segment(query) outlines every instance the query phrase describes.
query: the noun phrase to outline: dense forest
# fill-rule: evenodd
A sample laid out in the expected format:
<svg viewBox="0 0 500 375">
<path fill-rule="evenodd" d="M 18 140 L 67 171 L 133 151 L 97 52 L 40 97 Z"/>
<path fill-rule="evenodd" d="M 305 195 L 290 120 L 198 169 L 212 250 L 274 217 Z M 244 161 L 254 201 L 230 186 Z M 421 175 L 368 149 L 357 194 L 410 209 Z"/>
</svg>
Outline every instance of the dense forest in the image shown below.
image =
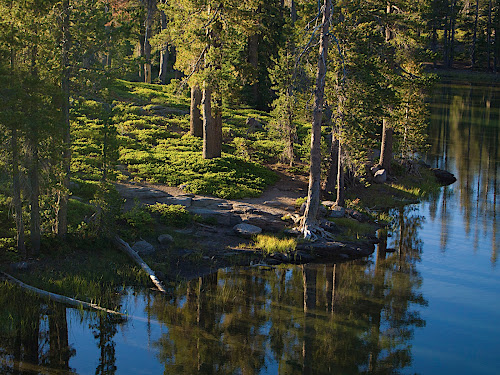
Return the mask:
<svg viewBox="0 0 500 375">
<path fill-rule="evenodd" d="M 257 195 L 277 178 L 268 167 L 279 162 L 289 166 L 289 172 L 310 172 L 309 190 L 302 228 L 305 235 L 314 230 L 321 190 L 334 194 L 337 205 L 344 206 L 344 185 L 362 181 L 375 150 L 381 149 L 373 168 L 396 174 L 392 162 L 411 170 L 413 161 L 426 147 L 426 113 L 425 92 L 435 78 L 428 72 L 438 68 L 456 68 L 497 72 L 500 52 L 500 5 L 490 0 L 351 1 L 251 0 L 245 2 L 229 0 L 0 0 L 0 171 L 0 248 L 13 250 L 23 257 L 38 255 L 43 238 L 112 233 L 114 220 L 120 216 L 120 201 L 112 182 L 130 179 L 182 186 L 188 192 L 231 198 Z M 94 218 L 91 225 L 80 218 L 85 214 Z"/>
</svg>

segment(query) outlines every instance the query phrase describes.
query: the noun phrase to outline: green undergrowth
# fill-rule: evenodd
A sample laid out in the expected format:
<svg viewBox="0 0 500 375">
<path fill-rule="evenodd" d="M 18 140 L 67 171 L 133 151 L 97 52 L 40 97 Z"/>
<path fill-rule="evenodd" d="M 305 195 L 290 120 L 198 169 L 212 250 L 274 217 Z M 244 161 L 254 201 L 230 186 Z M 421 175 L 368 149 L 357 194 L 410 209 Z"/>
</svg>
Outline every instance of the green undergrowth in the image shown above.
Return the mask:
<svg viewBox="0 0 500 375">
<path fill-rule="evenodd" d="M 255 197 L 276 180 L 275 173 L 262 165 L 280 161 L 285 147 L 282 138 L 268 125 L 272 118 L 268 113 L 246 108 L 223 108 L 223 154 L 221 158 L 206 160 L 202 158 L 202 139 L 189 136 L 189 97 L 185 94 L 177 95 L 178 81 L 168 85 L 157 85 L 116 80 L 109 91 L 110 103 L 106 104 L 82 98 L 75 99 L 72 109 L 72 177 L 75 184 L 74 193 L 83 197 L 91 196 L 97 182 L 105 176 L 112 180 L 134 180 L 178 186 L 183 185 L 184 190 L 191 193 L 212 195 L 223 198 Z M 251 116 L 263 125 L 257 129 L 249 131 L 246 120 Z"/>
</svg>

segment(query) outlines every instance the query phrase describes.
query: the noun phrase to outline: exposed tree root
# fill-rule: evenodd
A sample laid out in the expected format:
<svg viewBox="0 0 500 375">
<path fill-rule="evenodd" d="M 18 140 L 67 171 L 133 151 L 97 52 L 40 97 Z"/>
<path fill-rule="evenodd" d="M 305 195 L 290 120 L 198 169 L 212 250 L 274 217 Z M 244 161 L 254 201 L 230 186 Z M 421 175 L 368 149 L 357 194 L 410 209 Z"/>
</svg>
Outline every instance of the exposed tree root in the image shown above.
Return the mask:
<svg viewBox="0 0 500 375">
<path fill-rule="evenodd" d="M 6 273 L 2 272 L 1 271 L 0 275 L 8 281 L 24 289 L 34 293 L 50 300 L 72 306 L 85 308 L 85 309 L 101 311 L 111 314 L 124 316 L 125 318 L 126 314 L 112 310 L 101 307 L 95 304 L 82 301 L 50 292 L 42 290 L 24 283 L 21 281 Z"/>
</svg>

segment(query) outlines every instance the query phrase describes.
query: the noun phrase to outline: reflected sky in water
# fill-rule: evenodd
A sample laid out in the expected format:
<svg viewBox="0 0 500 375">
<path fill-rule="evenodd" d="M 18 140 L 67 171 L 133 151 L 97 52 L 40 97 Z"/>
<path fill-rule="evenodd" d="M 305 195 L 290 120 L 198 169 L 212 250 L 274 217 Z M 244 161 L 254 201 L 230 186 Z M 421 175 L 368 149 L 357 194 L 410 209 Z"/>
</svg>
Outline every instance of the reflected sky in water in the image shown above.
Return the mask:
<svg viewBox="0 0 500 375">
<path fill-rule="evenodd" d="M 24 292 L 5 286 L 0 287 L 0 374 L 56 373 L 105 374 L 357 374 L 361 373 L 380 374 L 496 374 L 500 365 L 500 325 L 500 268 L 497 263 L 498 242 L 497 203 L 499 162 L 498 150 L 500 89 L 444 83 L 437 88 L 432 101 L 431 144 L 428 161 L 432 166 L 451 170 L 459 180 L 421 204 L 394 210 L 395 220 L 389 233 L 379 232 L 381 243 L 371 258 L 346 263 L 223 270 L 180 286 L 172 295 L 164 296 L 154 292 L 128 289 L 114 292 L 116 303 L 130 316 L 123 321 L 34 301 L 28 304 Z"/>
</svg>

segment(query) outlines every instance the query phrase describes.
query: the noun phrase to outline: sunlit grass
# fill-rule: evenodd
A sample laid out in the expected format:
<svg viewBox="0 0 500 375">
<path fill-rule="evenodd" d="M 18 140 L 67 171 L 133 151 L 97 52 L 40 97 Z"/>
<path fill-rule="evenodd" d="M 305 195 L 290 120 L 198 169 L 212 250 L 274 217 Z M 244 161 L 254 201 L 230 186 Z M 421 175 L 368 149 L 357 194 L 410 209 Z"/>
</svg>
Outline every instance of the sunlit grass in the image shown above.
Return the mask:
<svg viewBox="0 0 500 375">
<path fill-rule="evenodd" d="M 294 251 L 296 249 L 297 243 L 296 239 L 290 238 L 281 238 L 274 236 L 261 234 L 256 236 L 253 246 L 258 249 L 262 250 L 264 254 L 277 253 L 285 253 Z"/>
</svg>

